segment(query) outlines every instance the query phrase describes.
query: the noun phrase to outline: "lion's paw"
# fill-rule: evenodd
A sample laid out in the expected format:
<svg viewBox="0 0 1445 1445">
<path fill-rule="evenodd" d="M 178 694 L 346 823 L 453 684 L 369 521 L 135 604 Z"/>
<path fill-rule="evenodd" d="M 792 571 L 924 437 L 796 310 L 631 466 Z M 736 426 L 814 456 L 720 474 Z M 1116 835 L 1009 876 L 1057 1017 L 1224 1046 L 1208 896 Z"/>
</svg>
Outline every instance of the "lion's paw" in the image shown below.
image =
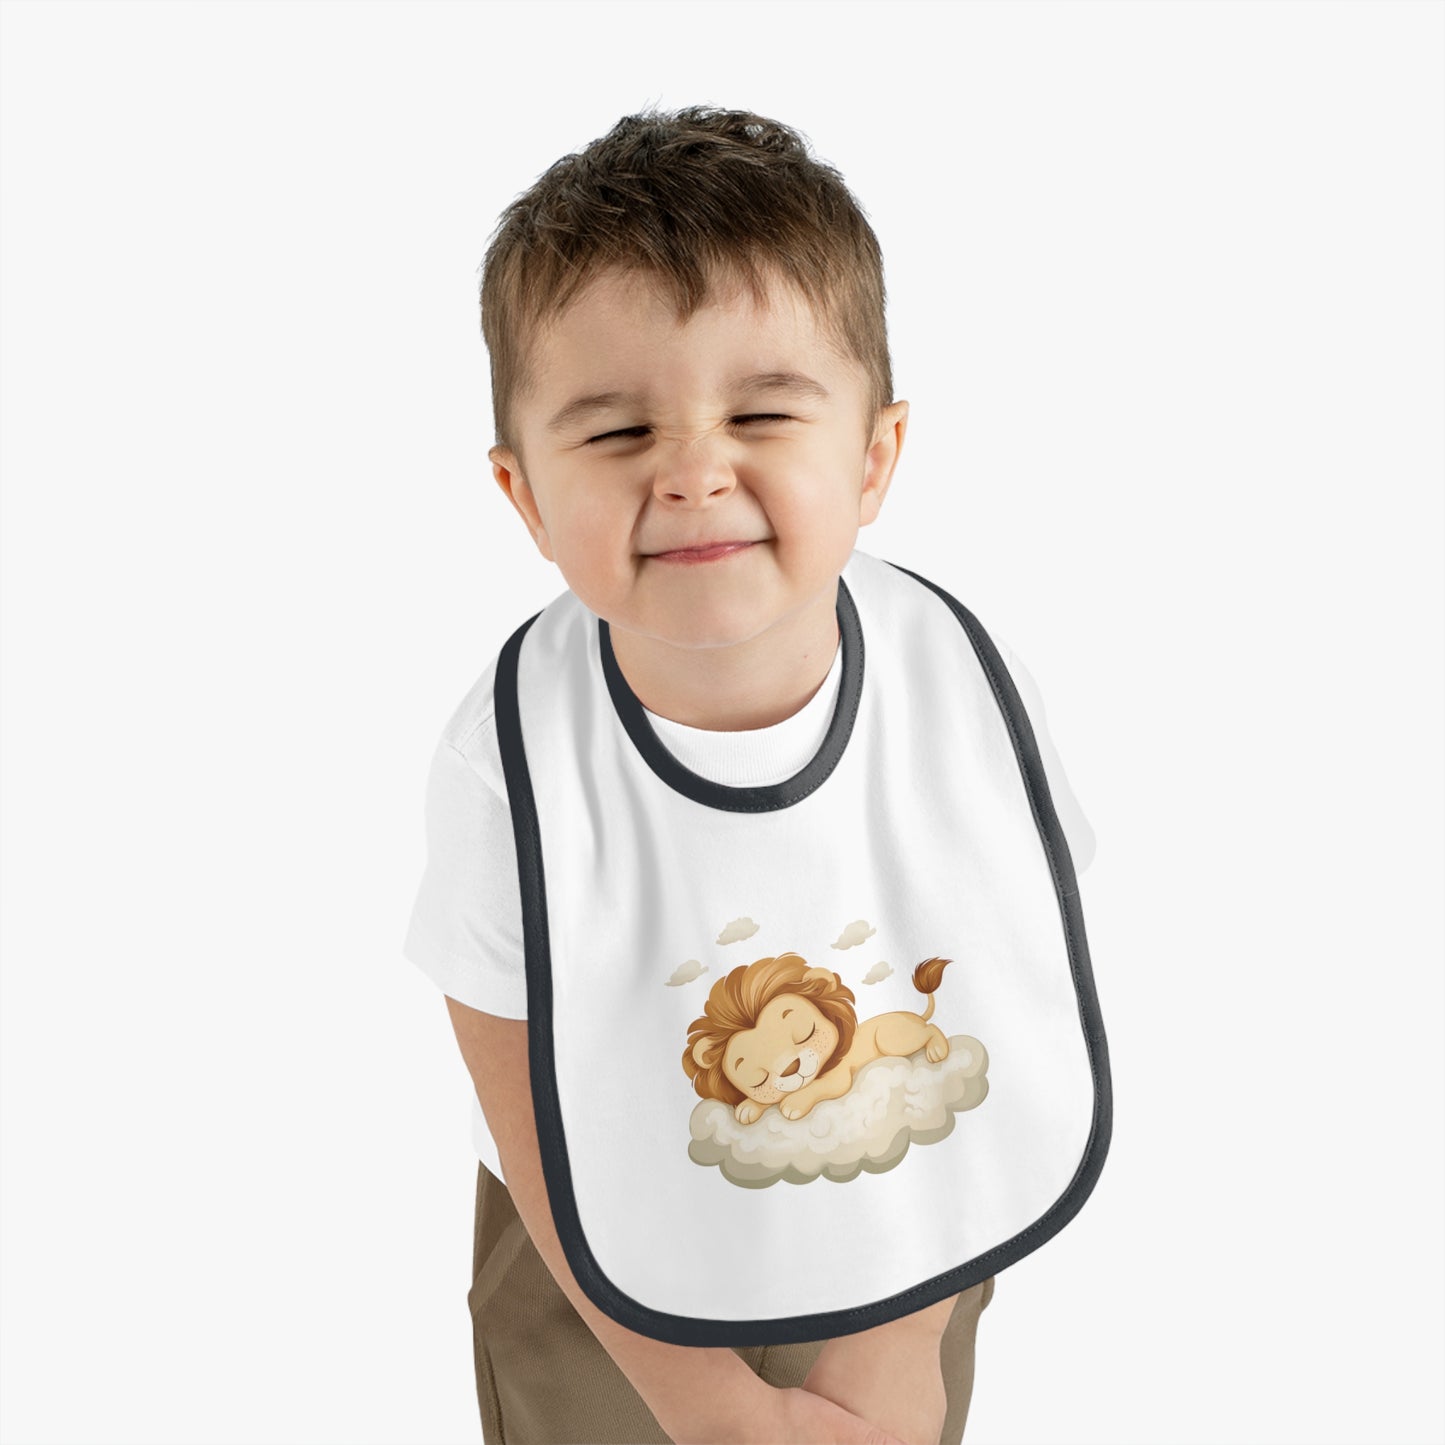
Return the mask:
<svg viewBox="0 0 1445 1445">
<path fill-rule="evenodd" d="M 750 1099 L 745 1099 L 735 1107 L 735 1116 L 739 1123 L 748 1124 L 756 1121 L 765 1111 L 765 1107 Z"/>
<path fill-rule="evenodd" d="M 925 1052 L 928 1059 L 935 1063 L 940 1062 L 947 1058 L 950 1052 L 950 1045 L 947 1037 L 940 1034 L 929 1039 L 925 1047 Z"/>
</svg>

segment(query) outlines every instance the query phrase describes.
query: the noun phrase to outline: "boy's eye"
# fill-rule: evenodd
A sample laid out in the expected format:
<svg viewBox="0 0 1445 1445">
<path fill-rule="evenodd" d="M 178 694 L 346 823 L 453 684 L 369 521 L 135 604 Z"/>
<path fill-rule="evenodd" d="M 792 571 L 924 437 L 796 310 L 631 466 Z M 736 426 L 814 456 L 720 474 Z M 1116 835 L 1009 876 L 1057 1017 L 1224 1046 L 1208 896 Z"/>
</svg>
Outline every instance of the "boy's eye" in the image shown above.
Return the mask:
<svg viewBox="0 0 1445 1445">
<path fill-rule="evenodd" d="M 591 444 L 619 437 L 628 437 L 642 435 L 649 429 L 645 427 L 634 427 L 615 431 L 588 438 L 586 444 Z M 793 419 L 789 416 L 781 414 L 753 414 L 734 418 L 730 424 L 737 425 L 751 422 L 768 421 L 787 421 Z"/>
</svg>

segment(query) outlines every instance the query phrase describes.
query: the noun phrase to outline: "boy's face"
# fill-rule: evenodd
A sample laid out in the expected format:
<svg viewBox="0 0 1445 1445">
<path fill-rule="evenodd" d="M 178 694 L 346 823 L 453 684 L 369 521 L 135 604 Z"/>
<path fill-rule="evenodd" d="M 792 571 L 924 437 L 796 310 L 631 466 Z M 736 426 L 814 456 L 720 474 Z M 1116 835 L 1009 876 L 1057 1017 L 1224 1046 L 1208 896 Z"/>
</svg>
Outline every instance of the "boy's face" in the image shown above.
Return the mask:
<svg viewBox="0 0 1445 1445">
<path fill-rule="evenodd" d="M 609 625 L 682 647 L 717 647 L 745 641 L 834 591 L 861 527 L 877 517 L 906 429 L 908 402 L 895 402 L 867 427 L 867 382 L 861 364 L 839 358 L 818 333 L 810 306 L 789 287 L 774 285 L 763 309 L 741 288 L 697 312 L 683 326 L 649 279 L 609 272 L 593 283 L 537 342 L 538 385 L 516 410 L 519 456 L 504 447 L 491 448 L 494 476 L 524 520 L 542 554 L 556 563 L 574 594 Z M 752 544 L 715 560 L 687 564 L 658 555 L 671 550 L 722 540 Z M 574 404 L 604 393 L 612 396 L 585 407 Z M 782 372 L 806 379 L 787 384 Z"/>
</svg>

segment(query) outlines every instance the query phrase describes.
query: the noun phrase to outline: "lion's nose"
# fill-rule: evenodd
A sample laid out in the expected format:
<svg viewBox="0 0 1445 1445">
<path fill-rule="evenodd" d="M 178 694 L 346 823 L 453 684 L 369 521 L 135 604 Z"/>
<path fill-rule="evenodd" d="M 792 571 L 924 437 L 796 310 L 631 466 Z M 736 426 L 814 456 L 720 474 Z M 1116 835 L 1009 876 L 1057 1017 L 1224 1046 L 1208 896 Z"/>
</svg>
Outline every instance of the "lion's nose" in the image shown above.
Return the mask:
<svg viewBox="0 0 1445 1445">
<path fill-rule="evenodd" d="M 780 1077 L 788 1077 L 799 1069 L 800 1065 L 800 1059 L 795 1059 L 786 1069 L 781 1072 Z"/>
</svg>

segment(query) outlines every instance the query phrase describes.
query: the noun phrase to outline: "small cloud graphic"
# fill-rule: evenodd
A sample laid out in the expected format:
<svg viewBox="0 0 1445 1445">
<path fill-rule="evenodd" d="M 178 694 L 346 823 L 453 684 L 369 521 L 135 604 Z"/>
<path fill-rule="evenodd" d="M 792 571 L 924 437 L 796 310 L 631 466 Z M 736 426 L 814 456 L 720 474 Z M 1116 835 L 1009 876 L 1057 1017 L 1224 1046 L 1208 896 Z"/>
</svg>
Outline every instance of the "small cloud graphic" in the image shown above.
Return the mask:
<svg viewBox="0 0 1445 1445">
<path fill-rule="evenodd" d="M 717 1099 L 701 1100 L 691 1113 L 689 1156 L 700 1165 L 718 1165 L 731 1183 L 761 1189 L 778 1182 L 807 1183 L 821 1176 L 844 1183 L 863 1171 L 882 1172 L 897 1165 L 912 1143 L 932 1144 L 952 1133 L 956 1114 L 976 1107 L 988 1094 L 988 1055 L 981 1042 L 969 1035 L 952 1035 L 949 1056 L 935 1065 L 921 1048 L 911 1056 L 884 1056 L 861 1067 L 849 1091 L 840 1098 L 820 1101 L 801 1119 L 788 1121 L 774 1105 L 752 1124 L 739 1124 L 732 1107 Z"/>
<path fill-rule="evenodd" d="M 879 961 L 872 966 L 862 980 L 863 985 L 874 984 L 894 975 L 894 971 L 889 963 L 885 961 Z"/>
<path fill-rule="evenodd" d="M 679 965 L 672 975 L 666 982 L 666 986 L 678 986 L 691 982 L 707 971 L 706 967 L 695 959 L 690 959 Z"/>
<path fill-rule="evenodd" d="M 760 926 L 749 917 L 745 916 L 729 922 L 716 939 L 716 944 L 723 945 L 745 939 L 752 936 L 758 931 Z"/>
<path fill-rule="evenodd" d="M 859 945 L 874 934 L 876 930 L 864 920 L 859 919 L 849 923 L 843 930 L 838 939 L 831 946 L 837 949 L 845 949 Z"/>
</svg>

